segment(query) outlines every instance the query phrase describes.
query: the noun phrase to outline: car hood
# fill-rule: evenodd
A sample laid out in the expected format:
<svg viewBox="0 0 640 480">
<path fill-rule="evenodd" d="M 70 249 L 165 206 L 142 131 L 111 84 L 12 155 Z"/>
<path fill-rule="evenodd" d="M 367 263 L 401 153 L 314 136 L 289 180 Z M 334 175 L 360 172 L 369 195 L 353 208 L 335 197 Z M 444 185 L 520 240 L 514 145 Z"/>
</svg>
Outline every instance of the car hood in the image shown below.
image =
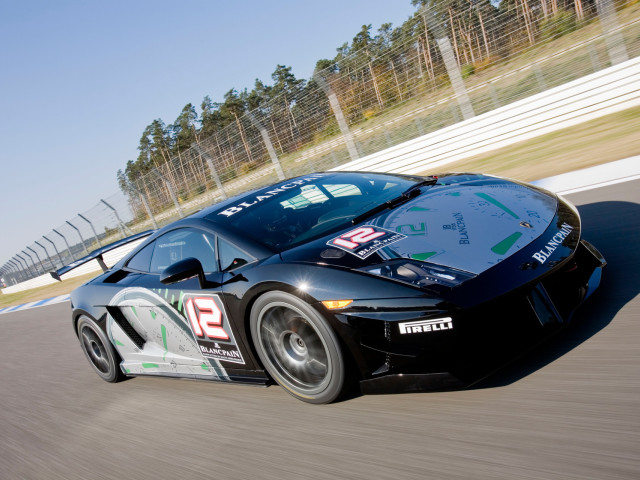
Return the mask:
<svg viewBox="0 0 640 480">
<path fill-rule="evenodd" d="M 474 175 L 471 180 L 454 176 L 441 178 L 437 185 L 425 187 L 419 196 L 391 210 L 387 210 L 355 226 L 349 225 L 333 234 L 283 254 L 284 260 L 319 260 L 325 263 L 351 267 L 364 266 L 396 258 L 410 258 L 479 274 L 512 255 L 536 239 L 546 230 L 557 211 L 557 199 L 554 195 L 531 186 L 493 177 Z M 364 234 L 354 238 L 344 237 L 359 228 L 367 228 L 386 233 L 353 249 L 343 247 L 335 240 L 341 237 L 352 245 L 375 235 Z"/>
</svg>

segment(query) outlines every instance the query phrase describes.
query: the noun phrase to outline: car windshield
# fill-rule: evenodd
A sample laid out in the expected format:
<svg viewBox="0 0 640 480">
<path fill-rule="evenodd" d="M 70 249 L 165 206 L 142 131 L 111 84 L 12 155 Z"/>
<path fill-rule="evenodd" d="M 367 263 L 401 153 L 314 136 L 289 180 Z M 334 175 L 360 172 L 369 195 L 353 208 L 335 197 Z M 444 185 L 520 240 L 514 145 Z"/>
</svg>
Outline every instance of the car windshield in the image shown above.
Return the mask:
<svg viewBox="0 0 640 480">
<path fill-rule="evenodd" d="M 337 173 L 335 174 L 315 174 L 300 178 L 255 192 L 206 216 L 206 218 L 227 224 L 257 242 L 268 246 L 277 251 L 282 251 L 305 242 L 310 241 L 349 226 L 352 219 L 378 205 L 397 197 L 424 178 L 367 173 Z"/>
</svg>

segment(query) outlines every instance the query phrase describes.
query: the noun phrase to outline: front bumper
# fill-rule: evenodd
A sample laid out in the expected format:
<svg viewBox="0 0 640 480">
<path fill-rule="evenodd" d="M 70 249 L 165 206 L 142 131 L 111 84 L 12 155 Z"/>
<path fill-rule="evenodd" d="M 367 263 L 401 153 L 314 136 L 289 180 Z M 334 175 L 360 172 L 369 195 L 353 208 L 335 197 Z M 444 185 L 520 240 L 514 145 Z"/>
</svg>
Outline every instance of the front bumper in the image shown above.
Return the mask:
<svg viewBox="0 0 640 480">
<path fill-rule="evenodd" d="M 545 276 L 490 301 L 468 308 L 459 308 L 442 301 L 429 309 L 408 306 L 406 310 L 377 308 L 375 315 L 352 312 L 339 315 L 341 323 L 355 327 L 361 348 L 360 368 L 363 379 L 360 384 L 363 393 L 381 393 L 455 389 L 470 386 L 520 356 L 569 323 L 577 307 L 593 293 L 600 283 L 602 268 L 607 264 L 601 254 L 589 243 L 582 239 L 571 257 Z"/>
</svg>

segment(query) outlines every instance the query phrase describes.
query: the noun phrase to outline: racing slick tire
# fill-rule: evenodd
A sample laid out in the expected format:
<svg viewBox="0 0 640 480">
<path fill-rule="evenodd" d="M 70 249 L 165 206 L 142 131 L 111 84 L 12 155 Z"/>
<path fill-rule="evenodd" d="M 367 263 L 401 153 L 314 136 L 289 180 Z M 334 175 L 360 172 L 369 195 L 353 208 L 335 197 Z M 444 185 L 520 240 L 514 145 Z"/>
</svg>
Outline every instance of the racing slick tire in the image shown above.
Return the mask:
<svg viewBox="0 0 640 480">
<path fill-rule="evenodd" d="M 78 337 L 84 354 L 96 373 L 104 380 L 111 383 L 115 383 L 122 379 L 123 375 L 119 366 L 119 358 L 117 353 L 109 341 L 104 333 L 96 323 L 88 317 L 83 315 L 78 321 L 77 328 Z"/>
<path fill-rule="evenodd" d="M 255 348 L 265 368 L 274 380 L 293 396 L 308 403 L 323 404 L 336 400 L 342 392 L 345 384 L 345 361 L 336 335 L 323 317 L 304 301 L 293 295 L 278 290 L 264 294 L 257 299 L 251 310 L 250 323 L 251 334 Z"/>
</svg>

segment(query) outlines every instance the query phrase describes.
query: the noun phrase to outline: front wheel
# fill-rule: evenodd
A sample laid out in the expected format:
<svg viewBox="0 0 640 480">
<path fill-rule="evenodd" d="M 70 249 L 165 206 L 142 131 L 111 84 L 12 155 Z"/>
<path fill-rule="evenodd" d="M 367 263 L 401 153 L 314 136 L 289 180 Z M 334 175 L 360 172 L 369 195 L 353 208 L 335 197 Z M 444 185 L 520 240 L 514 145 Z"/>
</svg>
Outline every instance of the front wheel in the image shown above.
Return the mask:
<svg viewBox="0 0 640 480">
<path fill-rule="evenodd" d="M 117 359 L 118 357 L 116 352 L 104 333 L 96 323 L 86 316 L 82 316 L 79 320 L 77 326 L 78 337 L 83 351 L 94 370 L 102 379 L 108 382 L 114 383 L 120 380 L 122 376 Z"/>
<path fill-rule="evenodd" d="M 324 318 L 305 302 L 293 295 L 283 292 L 269 292 L 258 298 L 251 311 L 250 325 L 253 342 L 262 363 L 273 379 L 295 397 L 310 403 L 331 403 L 341 394 L 345 381 L 345 364 L 339 342 L 335 334 Z"/>
</svg>

